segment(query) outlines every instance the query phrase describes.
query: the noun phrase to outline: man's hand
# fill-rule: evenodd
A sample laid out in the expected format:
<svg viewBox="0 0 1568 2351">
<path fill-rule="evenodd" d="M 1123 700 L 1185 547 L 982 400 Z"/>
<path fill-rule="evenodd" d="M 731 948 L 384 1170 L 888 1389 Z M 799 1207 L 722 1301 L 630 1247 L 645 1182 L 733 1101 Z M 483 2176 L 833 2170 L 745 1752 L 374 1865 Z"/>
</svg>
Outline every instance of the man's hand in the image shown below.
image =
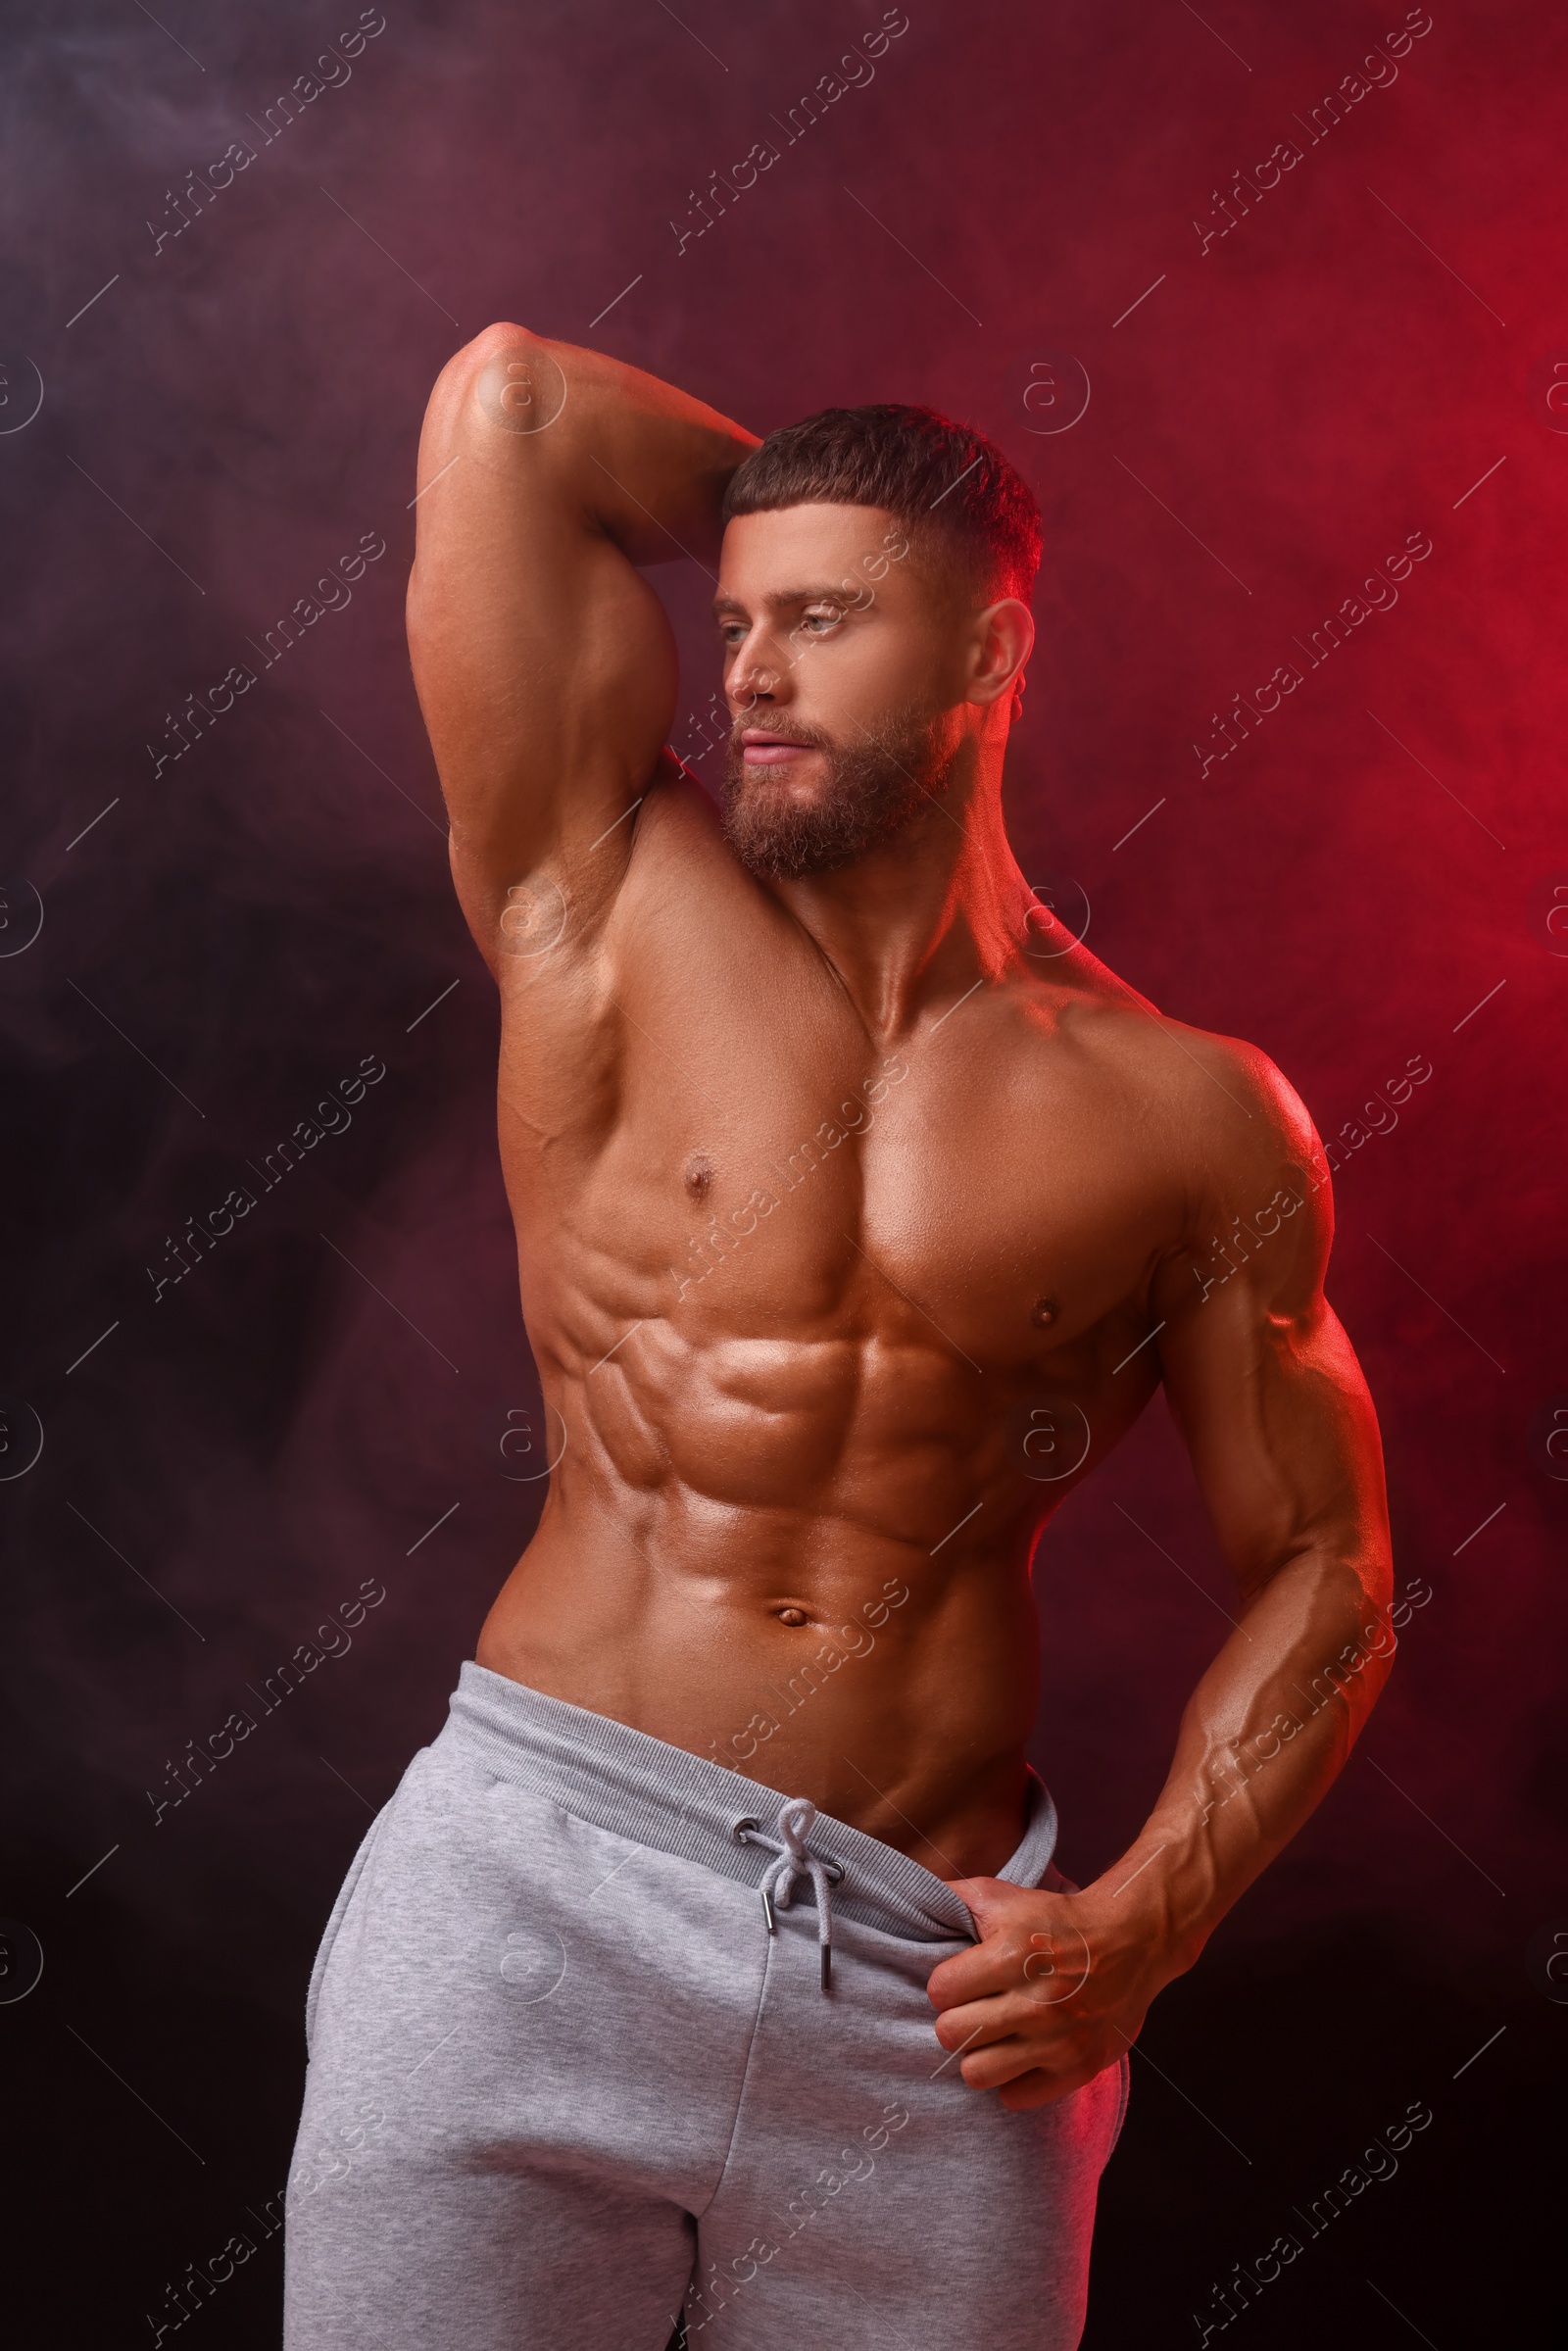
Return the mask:
<svg viewBox="0 0 1568 2351">
<path fill-rule="evenodd" d="M 964 2051 L 957 2068 L 971 2087 L 1000 2090 L 1001 2104 L 1014 2111 L 1037 2107 L 1066 2096 L 1119 2059 L 1138 2034 L 1153 1996 L 1179 1968 L 1162 1966 L 1151 1933 L 1112 1909 L 1113 1896 L 1021 1888 L 992 1877 L 956 1882 L 954 1889 L 970 1909 L 984 1937 L 978 1945 L 939 1965 L 928 1980 L 928 1995 L 939 2012 L 935 2037 L 949 2052 Z"/>
</svg>

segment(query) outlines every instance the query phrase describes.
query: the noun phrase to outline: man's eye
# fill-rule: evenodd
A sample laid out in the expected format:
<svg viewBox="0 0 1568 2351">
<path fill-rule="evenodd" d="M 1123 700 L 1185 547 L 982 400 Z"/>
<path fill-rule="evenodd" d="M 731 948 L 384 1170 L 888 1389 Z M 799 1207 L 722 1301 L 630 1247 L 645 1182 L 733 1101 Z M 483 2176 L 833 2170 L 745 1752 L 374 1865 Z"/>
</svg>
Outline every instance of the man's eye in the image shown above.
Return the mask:
<svg viewBox="0 0 1568 2351">
<path fill-rule="evenodd" d="M 822 633 L 838 625 L 843 616 L 842 609 L 834 608 L 824 608 L 806 613 L 803 617 L 803 627 L 814 633 Z"/>
</svg>

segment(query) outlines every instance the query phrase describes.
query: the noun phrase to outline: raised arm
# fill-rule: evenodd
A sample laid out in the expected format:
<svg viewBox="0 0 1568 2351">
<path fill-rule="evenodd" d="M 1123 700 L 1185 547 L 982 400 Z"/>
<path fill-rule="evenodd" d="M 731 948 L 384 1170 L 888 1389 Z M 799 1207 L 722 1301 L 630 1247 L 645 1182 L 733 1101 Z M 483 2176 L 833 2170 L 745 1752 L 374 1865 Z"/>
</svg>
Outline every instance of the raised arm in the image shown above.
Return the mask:
<svg viewBox="0 0 1568 2351">
<path fill-rule="evenodd" d="M 1236 1586 L 1236 1626 L 1187 1702 L 1165 1788 L 1136 1841 L 1102 1877 L 1075 1895 L 1026 1894 L 985 1879 L 959 1888 L 982 1926 L 982 1943 L 933 1973 L 941 2044 L 954 2049 L 976 2033 L 962 2075 L 1021 2108 L 1066 2094 L 1123 2053 L 1162 1984 L 1192 1966 L 1216 1924 L 1308 1817 L 1343 1766 L 1392 1665 L 1390 1546 L 1380 1440 L 1364 1379 L 1322 1288 L 1332 1230 L 1327 1168 L 1301 1104 L 1263 1058 L 1208 1039 L 1215 1073 L 1247 1111 L 1207 1153 L 1208 1173 L 1196 1189 L 1190 1238 L 1158 1267 L 1149 1298 L 1169 1399 Z"/>
<path fill-rule="evenodd" d="M 503 323 L 489 328 L 447 364 L 429 403 L 419 449 L 416 554 L 409 588 L 408 625 L 415 679 L 451 818 L 451 857 L 459 898 L 480 947 L 492 963 L 509 886 L 569 876 L 579 916 L 604 905 L 625 867 L 630 825 L 588 861 L 589 849 L 648 787 L 672 721 L 676 691 L 675 646 L 661 602 L 635 567 L 690 554 L 710 564 L 717 551 L 723 485 L 756 440 L 709 408 L 651 376 L 600 355 Z"/>
</svg>

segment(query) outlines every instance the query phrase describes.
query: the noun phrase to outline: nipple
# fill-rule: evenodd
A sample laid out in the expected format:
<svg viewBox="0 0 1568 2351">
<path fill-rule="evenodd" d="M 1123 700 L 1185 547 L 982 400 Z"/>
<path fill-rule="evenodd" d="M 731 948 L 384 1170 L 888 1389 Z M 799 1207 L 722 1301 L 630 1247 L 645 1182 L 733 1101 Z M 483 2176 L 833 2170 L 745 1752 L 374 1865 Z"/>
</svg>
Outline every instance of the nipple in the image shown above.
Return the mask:
<svg viewBox="0 0 1568 2351">
<path fill-rule="evenodd" d="M 1036 1327 L 1048 1328 L 1056 1320 L 1059 1310 L 1056 1301 L 1048 1298 L 1040 1298 L 1035 1301 L 1031 1318 Z"/>
<path fill-rule="evenodd" d="M 707 1158 L 702 1153 L 694 1153 L 687 1161 L 683 1177 L 685 1188 L 692 1199 L 698 1200 L 705 1199 L 710 1187 L 712 1171 Z"/>
</svg>

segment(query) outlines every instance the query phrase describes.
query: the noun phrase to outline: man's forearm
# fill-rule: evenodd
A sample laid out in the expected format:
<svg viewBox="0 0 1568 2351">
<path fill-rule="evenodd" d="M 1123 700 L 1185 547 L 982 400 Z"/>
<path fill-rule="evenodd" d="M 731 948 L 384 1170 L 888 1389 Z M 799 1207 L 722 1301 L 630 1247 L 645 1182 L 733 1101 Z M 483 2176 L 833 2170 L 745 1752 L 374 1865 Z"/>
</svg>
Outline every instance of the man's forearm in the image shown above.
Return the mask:
<svg viewBox="0 0 1568 2351">
<path fill-rule="evenodd" d="M 1396 1640 L 1388 1616 L 1389 1585 L 1385 1563 L 1357 1570 L 1308 1550 L 1278 1571 L 1253 1601 L 1202 1679 L 1185 1709 L 1171 1771 L 1155 1808 L 1133 1846 L 1085 1892 L 1126 1914 L 1126 1925 L 1156 1956 L 1157 1973 L 1166 1981 L 1191 1967 L 1219 1920 L 1306 1820 L 1340 1772 L 1390 1671 Z"/>
<path fill-rule="evenodd" d="M 591 350 L 533 335 L 519 325 L 490 328 L 465 358 L 478 361 L 479 403 L 492 421 L 508 431 L 527 471 L 543 470 L 556 494 L 565 493 L 635 563 L 650 563 L 691 555 L 706 563 L 715 559 L 721 532 L 720 508 L 726 481 L 758 440 L 705 404 L 656 377 Z"/>
</svg>

